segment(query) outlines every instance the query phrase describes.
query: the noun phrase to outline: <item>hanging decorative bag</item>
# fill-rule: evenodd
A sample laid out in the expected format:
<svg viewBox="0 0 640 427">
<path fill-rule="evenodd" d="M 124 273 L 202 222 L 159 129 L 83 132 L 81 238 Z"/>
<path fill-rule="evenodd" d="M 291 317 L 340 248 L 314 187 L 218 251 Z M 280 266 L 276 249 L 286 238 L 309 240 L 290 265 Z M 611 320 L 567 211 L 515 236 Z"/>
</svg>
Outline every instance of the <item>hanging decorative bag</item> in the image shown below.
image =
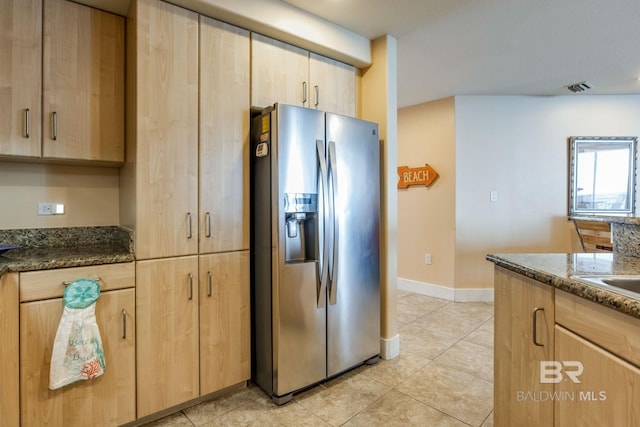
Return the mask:
<svg viewBox="0 0 640 427">
<path fill-rule="evenodd" d="M 52 390 L 60 388 L 78 381 L 96 378 L 104 373 L 105 361 L 101 338 L 95 315 L 96 302 L 100 294 L 100 286 L 96 280 L 86 279 L 79 279 L 69 284 L 65 291 L 63 299 L 65 304 L 54 342 L 51 359 L 49 388 Z"/>
</svg>

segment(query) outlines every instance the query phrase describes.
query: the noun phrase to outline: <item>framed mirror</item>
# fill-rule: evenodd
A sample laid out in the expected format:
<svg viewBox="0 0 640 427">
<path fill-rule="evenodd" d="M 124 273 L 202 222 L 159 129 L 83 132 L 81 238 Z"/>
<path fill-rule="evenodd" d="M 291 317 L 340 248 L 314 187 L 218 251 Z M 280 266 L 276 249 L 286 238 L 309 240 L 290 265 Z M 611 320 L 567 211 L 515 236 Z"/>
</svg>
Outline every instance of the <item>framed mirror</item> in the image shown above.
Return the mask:
<svg viewBox="0 0 640 427">
<path fill-rule="evenodd" d="M 637 137 L 570 137 L 570 186 L 569 215 L 622 215 L 635 216 L 636 171 L 637 163 Z"/>
</svg>

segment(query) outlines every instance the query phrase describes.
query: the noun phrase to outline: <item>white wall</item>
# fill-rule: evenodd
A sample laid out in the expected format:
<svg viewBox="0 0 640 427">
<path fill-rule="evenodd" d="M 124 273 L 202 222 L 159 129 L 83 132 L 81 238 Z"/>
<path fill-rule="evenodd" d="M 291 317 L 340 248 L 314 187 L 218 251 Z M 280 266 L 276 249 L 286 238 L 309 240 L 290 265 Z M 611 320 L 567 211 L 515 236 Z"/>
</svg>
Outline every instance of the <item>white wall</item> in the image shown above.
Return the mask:
<svg viewBox="0 0 640 427">
<path fill-rule="evenodd" d="M 493 282 L 492 265 L 483 259 L 487 252 L 570 252 L 579 249 L 572 243 L 576 233 L 567 219 L 568 177 L 568 136 L 640 135 L 640 96 L 582 96 L 541 97 L 456 97 L 456 262 L 454 287 L 491 288 Z M 489 193 L 493 190 L 498 191 L 498 202 L 489 202 Z"/>
<path fill-rule="evenodd" d="M 606 96 L 571 95 L 551 97 L 500 96 L 455 96 L 455 177 L 441 176 L 440 180 L 454 180 L 455 184 L 455 203 L 453 209 L 443 205 L 430 205 L 427 209 L 439 209 L 438 215 L 451 215 L 455 217 L 455 257 L 449 283 L 434 283 L 422 259 L 417 257 L 408 264 L 400 261 L 399 276 L 423 285 L 426 294 L 432 292 L 430 285 L 435 284 L 451 288 L 453 298 L 464 299 L 464 293 L 470 289 L 490 289 L 493 285 L 493 265 L 485 260 L 486 253 L 528 253 L 581 251 L 573 227 L 567 218 L 568 178 L 568 136 L 640 136 L 640 96 Z M 439 144 L 434 140 L 430 141 L 419 134 L 420 124 L 426 125 L 439 113 L 425 107 L 415 115 L 416 106 L 399 110 L 399 152 L 407 158 L 424 159 L 422 144 Z M 399 238 L 399 253 L 409 253 L 433 246 L 433 263 L 448 253 L 438 253 L 439 240 L 451 236 L 448 226 L 408 241 Z M 424 228 L 420 223 L 423 218 L 410 218 L 408 222 L 399 221 L 399 235 Z M 400 197 L 399 202 L 399 218 L 406 218 L 406 210 L 416 209 L 415 200 Z M 498 191 L 498 201 L 490 202 L 490 191 Z M 447 158 L 430 158 L 428 163 L 447 162 Z M 416 277 L 415 272 L 419 267 L 424 273 Z M 423 241 L 422 247 L 416 247 L 415 240 Z M 409 125 L 415 130 L 405 132 Z"/>
</svg>

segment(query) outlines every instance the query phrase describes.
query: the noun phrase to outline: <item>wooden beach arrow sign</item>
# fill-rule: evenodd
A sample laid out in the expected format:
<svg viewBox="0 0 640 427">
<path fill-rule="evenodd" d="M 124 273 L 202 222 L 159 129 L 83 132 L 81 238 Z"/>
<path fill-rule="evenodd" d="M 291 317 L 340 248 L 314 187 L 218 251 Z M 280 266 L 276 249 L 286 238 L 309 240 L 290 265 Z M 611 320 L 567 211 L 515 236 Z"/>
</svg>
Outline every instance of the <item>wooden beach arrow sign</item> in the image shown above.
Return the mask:
<svg viewBox="0 0 640 427">
<path fill-rule="evenodd" d="M 432 167 L 427 164 L 423 167 L 410 168 L 407 166 L 400 166 L 397 168 L 399 177 L 399 181 L 397 187 L 399 189 L 404 189 L 414 185 L 422 185 L 429 187 L 439 175 Z"/>
</svg>

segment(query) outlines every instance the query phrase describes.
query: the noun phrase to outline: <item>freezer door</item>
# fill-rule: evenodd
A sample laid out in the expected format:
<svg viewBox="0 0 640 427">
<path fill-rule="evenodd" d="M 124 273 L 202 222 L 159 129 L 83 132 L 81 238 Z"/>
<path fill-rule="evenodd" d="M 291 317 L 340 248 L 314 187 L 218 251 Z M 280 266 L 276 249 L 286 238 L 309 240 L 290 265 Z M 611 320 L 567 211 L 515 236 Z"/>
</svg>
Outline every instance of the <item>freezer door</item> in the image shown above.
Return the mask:
<svg viewBox="0 0 640 427">
<path fill-rule="evenodd" d="M 334 244 L 330 274 L 331 279 L 328 289 L 327 352 L 328 377 L 341 372 L 379 354 L 380 342 L 380 281 L 379 252 L 380 196 L 380 150 L 377 124 L 328 113 L 326 117 L 329 173 L 333 194 L 331 198 L 334 214 L 333 240 Z"/>
<path fill-rule="evenodd" d="M 272 322 L 273 332 L 274 394 L 281 396 L 322 380 L 326 377 L 326 306 L 323 299 L 318 298 L 319 283 L 318 278 L 318 229 L 321 203 L 318 199 L 319 178 L 317 140 L 324 142 L 324 114 L 311 109 L 277 104 L 272 116 L 277 123 L 277 137 L 272 169 L 277 171 L 277 183 L 272 188 L 272 208 L 277 222 L 273 228 L 274 271 L 272 295 L 273 313 Z"/>
</svg>

